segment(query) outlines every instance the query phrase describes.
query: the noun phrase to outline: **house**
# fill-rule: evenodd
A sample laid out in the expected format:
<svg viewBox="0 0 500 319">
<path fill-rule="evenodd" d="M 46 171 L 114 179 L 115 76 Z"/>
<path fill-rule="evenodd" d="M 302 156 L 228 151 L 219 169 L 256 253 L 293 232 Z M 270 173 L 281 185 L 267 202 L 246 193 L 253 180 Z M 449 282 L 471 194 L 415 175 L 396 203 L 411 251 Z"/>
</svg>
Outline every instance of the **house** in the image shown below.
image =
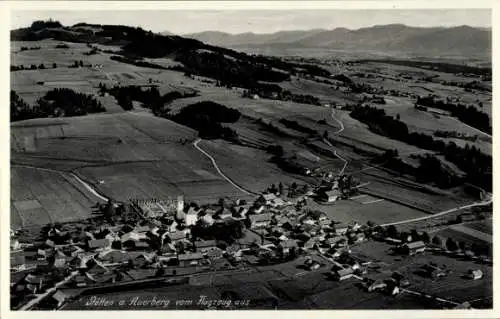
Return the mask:
<svg viewBox="0 0 500 319">
<path fill-rule="evenodd" d="M 186 214 L 185 215 L 185 222 L 186 226 L 190 226 L 195 225 L 198 220 L 198 215 L 199 211 L 194 208 L 196 207 L 190 206 Z"/>
<path fill-rule="evenodd" d="M 469 279 L 476 280 L 481 279 L 483 276 L 483 272 L 480 270 L 474 270 L 470 269 L 467 274 L 467 276 Z"/>
<path fill-rule="evenodd" d="M 12 250 L 18 250 L 22 247 L 21 246 L 18 239 L 11 239 L 10 244 L 11 251 Z"/>
<path fill-rule="evenodd" d="M 200 219 L 205 223 L 209 225 L 213 225 L 215 222 L 212 215 L 213 214 L 207 213 L 200 218 Z"/>
<path fill-rule="evenodd" d="M 166 233 L 172 244 L 173 243 L 174 243 L 181 240 L 186 239 L 186 236 L 184 232 L 178 231 L 177 232 L 167 233 Z"/>
<path fill-rule="evenodd" d="M 58 289 L 52 296 L 53 299 L 57 301 L 57 306 L 58 308 L 64 304 L 64 303 L 70 296 L 63 291 L 65 290 L 62 290 Z"/>
<path fill-rule="evenodd" d="M 317 238 L 312 238 L 310 239 L 304 243 L 304 249 L 314 249 L 316 247 L 318 240 Z"/>
<path fill-rule="evenodd" d="M 354 272 L 352 268 L 341 268 L 343 269 L 338 269 L 333 271 L 332 275 L 335 280 L 340 281 L 342 281 L 350 278 L 354 275 L 353 271 Z"/>
<path fill-rule="evenodd" d="M 422 241 L 417 241 L 415 242 L 407 243 L 402 246 L 401 247 L 402 254 L 403 253 L 407 255 L 413 255 L 419 253 L 424 252 L 426 247 L 424 242 Z"/>
<path fill-rule="evenodd" d="M 13 252 L 10 254 L 10 258 L 11 268 L 12 269 L 16 271 L 21 271 L 26 269 L 26 263 L 24 253 L 21 251 L 17 252 Z"/>
<path fill-rule="evenodd" d="M 426 265 L 422 266 L 422 270 L 425 275 L 432 278 L 438 278 L 446 276 L 446 271 L 440 268 L 435 265 L 431 264 L 424 264 Z"/>
<path fill-rule="evenodd" d="M 130 257 L 129 253 L 123 251 L 115 250 L 111 250 L 107 251 L 104 251 L 98 254 L 97 258 L 105 264 L 114 264 L 127 263 L 130 258 Z"/>
<path fill-rule="evenodd" d="M 53 266 L 56 268 L 62 268 L 66 266 L 67 258 L 67 257 L 62 251 L 58 250 L 57 250 L 53 257 Z"/>
<path fill-rule="evenodd" d="M 47 250 L 42 249 L 38 249 L 37 252 L 37 260 L 39 261 L 43 261 L 47 259 L 47 254 L 48 256 Z"/>
<path fill-rule="evenodd" d="M 134 228 L 134 232 L 139 233 L 145 233 L 149 231 L 150 231 L 150 227 L 147 225 L 143 225 L 145 226 L 137 226 Z"/>
<path fill-rule="evenodd" d="M 346 239 L 342 236 L 333 236 L 335 237 L 326 238 L 324 241 L 325 244 L 330 247 L 338 247 L 339 245 L 339 243 L 344 242 Z"/>
<path fill-rule="evenodd" d="M 34 294 L 39 293 L 43 291 L 45 286 L 46 286 L 47 280 L 44 276 L 40 275 L 38 275 L 28 274 L 24 279 L 24 280 L 26 284 L 26 288 L 29 290 Z"/>
<path fill-rule="evenodd" d="M 290 253 L 293 249 L 297 249 L 298 247 L 297 241 L 292 239 L 288 239 L 279 243 L 278 247 L 282 250 L 285 255 Z"/>
<path fill-rule="evenodd" d="M 271 223 L 273 214 L 269 213 L 262 213 L 264 214 L 260 214 L 250 215 L 249 218 L 251 226 L 249 227 L 254 228 L 259 228 L 268 226 Z"/>
<path fill-rule="evenodd" d="M 122 243 L 124 243 L 128 241 L 138 241 L 142 239 L 147 239 L 147 237 L 145 233 L 142 233 L 140 234 L 136 232 L 132 231 L 130 231 L 121 236 L 121 238 L 120 239 Z"/>
<path fill-rule="evenodd" d="M 174 245 L 175 244 L 170 243 L 166 243 L 162 245 L 161 250 L 161 255 L 167 257 L 175 255 L 177 250 Z"/>
<path fill-rule="evenodd" d="M 341 197 L 341 193 L 340 191 L 336 189 L 332 189 L 332 190 L 322 192 L 320 195 L 320 197 L 323 201 L 330 202 L 334 202 L 340 198 Z"/>
<path fill-rule="evenodd" d="M 103 250 L 107 249 L 111 247 L 111 243 L 109 240 L 105 239 L 99 239 L 97 240 L 89 240 L 87 244 L 88 249 L 91 250 Z"/>
<path fill-rule="evenodd" d="M 141 254 L 136 257 L 132 261 L 135 267 L 143 268 L 144 267 L 152 263 L 153 261 L 153 260 L 149 255 L 143 254 Z"/>
<path fill-rule="evenodd" d="M 361 242 L 366 240 L 366 238 L 364 234 L 362 233 L 358 233 L 356 234 L 355 234 L 354 238 L 354 242 Z"/>
<path fill-rule="evenodd" d="M 198 253 L 191 253 L 179 254 L 178 256 L 179 264 L 182 266 L 189 266 L 198 265 L 204 258 L 202 254 L 203 253 L 196 252 Z"/>
<path fill-rule="evenodd" d="M 86 287 L 89 285 L 93 284 L 93 282 L 89 277 L 85 275 L 79 274 L 80 275 L 76 275 L 73 279 L 73 285 L 80 288 L 81 287 Z"/>
</svg>

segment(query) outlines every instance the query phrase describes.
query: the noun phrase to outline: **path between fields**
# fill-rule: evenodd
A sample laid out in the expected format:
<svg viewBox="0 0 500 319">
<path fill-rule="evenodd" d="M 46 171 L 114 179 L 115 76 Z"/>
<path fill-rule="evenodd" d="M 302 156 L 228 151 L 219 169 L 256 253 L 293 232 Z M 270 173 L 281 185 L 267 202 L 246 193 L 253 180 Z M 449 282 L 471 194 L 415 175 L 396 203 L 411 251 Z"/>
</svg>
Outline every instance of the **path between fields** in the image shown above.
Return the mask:
<svg viewBox="0 0 500 319">
<path fill-rule="evenodd" d="M 338 175 L 343 175 L 346 168 L 348 164 L 348 161 L 343 158 L 339 155 L 338 154 L 336 149 L 327 139 L 323 139 L 326 144 L 330 146 L 333 150 L 334 151 L 334 155 L 342 161 L 344 162 L 344 166 L 342 168 L 338 173 Z M 343 124 L 339 119 L 335 117 L 335 110 L 332 108 L 331 116 L 333 120 L 340 124 L 340 129 L 333 133 L 333 135 L 337 135 L 341 133 L 345 128 Z"/>
<path fill-rule="evenodd" d="M 434 214 L 417 218 L 409 219 L 380 225 L 384 227 L 392 225 L 397 225 L 415 222 L 434 218 L 449 214 L 460 210 L 474 207 L 487 205 L 492 203 L 492 199 L 490 199 L 486 201 L 478 202 L 467 205 L 454 208 Z"/>
<path fill-rule="evenodd" d="M 241 187 L 234 182 L 222 172 L 217 164 L 215 159 L 198 145 L 198 144 L 203 140 L 198 138 L 195 142 L 194 140 L 193 146 L 199 151 L 209 158 L 219 175 L 236 188 L 240 191 L 246 194 L 251 195 L 258 195 L 258 194 L 247 190 Z"/>
<path fill-rule="evenodd" d="M 104 201 L 107 202 L 109 199 L 105 197 L 100 194 L 90 185 L 84 181 L 75 174 L 71 172 L 62 171 L 53 169 L 44 168 L 26 165 L 11 164 L 12 167 L 17 167 L 34 169 L 38 170 L 51 172 L 61 174 L 68 174 L 72 176 L 74 178 L 81 184 L 90 192 L 95 196 Z"/>
</svg>

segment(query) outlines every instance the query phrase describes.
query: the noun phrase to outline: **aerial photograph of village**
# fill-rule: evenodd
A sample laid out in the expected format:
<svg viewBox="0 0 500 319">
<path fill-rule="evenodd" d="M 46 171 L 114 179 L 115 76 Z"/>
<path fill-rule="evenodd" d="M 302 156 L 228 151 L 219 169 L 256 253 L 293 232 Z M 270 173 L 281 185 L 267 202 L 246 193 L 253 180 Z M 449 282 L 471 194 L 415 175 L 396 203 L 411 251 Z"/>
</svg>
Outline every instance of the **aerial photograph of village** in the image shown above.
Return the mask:
<svg viewBox="0 0 500 319">
<path fill-rule="evenodd" d="M 108 11 L 11 11 L 10 36 L 10 310 L 184 310 L 413 309 L 493 309 L 492 128 L 492 44 L 491 9 L 418 10 L 227 10 L 186 10 L 124 11 L 111 16 Z"/>
</svg>

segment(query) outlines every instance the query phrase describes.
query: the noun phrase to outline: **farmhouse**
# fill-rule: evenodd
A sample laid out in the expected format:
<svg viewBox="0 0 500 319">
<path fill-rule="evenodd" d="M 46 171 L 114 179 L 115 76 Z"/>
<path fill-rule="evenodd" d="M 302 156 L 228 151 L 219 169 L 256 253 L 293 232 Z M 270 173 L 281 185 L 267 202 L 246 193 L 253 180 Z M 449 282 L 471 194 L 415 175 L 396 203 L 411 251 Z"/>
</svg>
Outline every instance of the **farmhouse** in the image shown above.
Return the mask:
<svg viewBox="0 0 500 319">
<path fill-rule="evenodd" d="M 354 272 L 352 268 L 341 268 L 343 269 L 338 269 L 333 271 L 332 275 L 334 279 L 338 281 L 342 281 L 350 278 L 354 275 L 353 272 Z"/>
<path fill-rule="evenodd" d="M 265 214 L 261 214 L 251 215 L 249 216 L 251 227 L 252 228 L 259 228 L 268 226 L 271 223 L 273 215 L 270 213 L 263 213 Z"/>
<path fill-rule="evenodd" d="M 336 189 L 332 189 L 334 190 L 324 191 L 321 193 L 320 194 L 321 199 L 327 202 L 334 202 L 340 198 L 341 194 L 342 193 L 338 190 Z"/>
<path fill-rule="evenodd" d="M 417 241 L 415 242 L 407 243 L 402 246 L 401 249 L 402 253 L 403 253 L 407 255 L 415 255 L 413 254 L 424 252 L 426 247 L 424 242 L 422 241 Z"/>
<path fill-rule="evenodd" d="M 430 264 L 425 264 L 427 265 L 422 266 L 422 270 L 423 270 L 425 275 L 432 278 L 437 278 L 446 276 L 446 271 L 434 265 Z"/>
</svg>

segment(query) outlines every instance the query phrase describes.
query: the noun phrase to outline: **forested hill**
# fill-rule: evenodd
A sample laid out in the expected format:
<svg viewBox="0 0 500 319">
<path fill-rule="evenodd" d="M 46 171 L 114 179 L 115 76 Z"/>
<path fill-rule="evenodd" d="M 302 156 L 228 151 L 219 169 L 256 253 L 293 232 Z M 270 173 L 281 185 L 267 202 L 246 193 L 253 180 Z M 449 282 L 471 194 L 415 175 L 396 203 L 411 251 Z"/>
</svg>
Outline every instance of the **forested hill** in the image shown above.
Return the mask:
<svg viewBox="0 0 500 319">
<path fill-rule="evenodd" d="M 289 79 L 291 75 L 301 72 L 305 72 L 317 76 L 330 76 L 329 71 L 314 65 L 285 62 L 278 58 L 274 58 L 247 54 L 228 49 L 206 44 L 200 41 L 173 35 L 163 35 L 144 30 L 142 28 L 117 25 L 100 25 L 81 23 L 69 27 L 61 25 L 58 21 L 36 21 L 29 27 L 11 31 L 11 40 L 34 41 L 52 38 L 61 41 L 120 45 L 122 49 L 121 55 L 125 56 L 128 61 L 139 61 L 143 58 L 151 58 L 170 57 L 184 65 L 180 70 L 188 74 L 207 76 L 216 79 L 220 85 L 229 86 L 238 86 L 246 88 L 259 88 L 261 81 L 270 82 L 281 82 Z"/>
</svg>

